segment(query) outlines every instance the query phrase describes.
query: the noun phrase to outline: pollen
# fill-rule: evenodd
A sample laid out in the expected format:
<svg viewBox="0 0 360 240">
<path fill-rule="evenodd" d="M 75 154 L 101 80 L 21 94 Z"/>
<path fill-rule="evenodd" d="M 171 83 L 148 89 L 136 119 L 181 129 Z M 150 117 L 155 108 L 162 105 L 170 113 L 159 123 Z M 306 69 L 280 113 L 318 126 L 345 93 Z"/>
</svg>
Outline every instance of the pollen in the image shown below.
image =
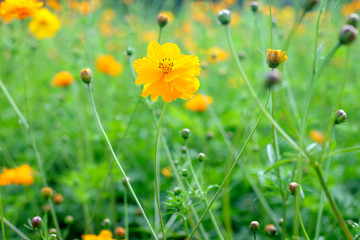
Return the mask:
<svg viewBox="0 0 360 240">
<path fill-rule="evenodd" d="M 166 57 L 160 61 L 159 64 L 159 68 L 165 73 L 167 73 L 171 71 L 174 65 L 174 62 L 169 58 Z"/>
</svg>

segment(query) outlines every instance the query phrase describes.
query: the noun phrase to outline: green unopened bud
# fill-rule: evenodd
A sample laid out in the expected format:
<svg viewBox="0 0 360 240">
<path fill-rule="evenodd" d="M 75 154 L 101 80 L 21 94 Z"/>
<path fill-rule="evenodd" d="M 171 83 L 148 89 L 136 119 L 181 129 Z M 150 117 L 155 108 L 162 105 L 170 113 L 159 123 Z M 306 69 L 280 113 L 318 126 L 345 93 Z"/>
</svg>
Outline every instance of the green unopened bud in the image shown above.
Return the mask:
<svg viewBox="0 0 360 240">
<path fill-rule="evenodd" d="M 203 153 L 199 153 L 197 157 L 197 160 L 200 162 L 202 162 L 206 160 L 206 155 Z"/>
<path fill-rule="evenodd" d="M 132 56 L 135 51 L 133 47 L 127 47 L 125 51 L 125 55 L 130 56 L 128 57 Z"/>
<path fill-rule="evenodd" d="M 340 124 L 345 122 L 347 118 L 347 115 L 345 111 L 341 109 L 340 109 L 336 112 L 335 123 L 336 124 Z"/>
<path fill-rule="evenodd" d="M 257 1 L 253 1 L 250 3 L 250 7 L 253 13 L 257 13 L 258 11 L 258 2 Z"/>
<path fill-rule="evenodd" d="M 187 149 L 186 146 L 182 146 L 181 151 L 182 153 L 186 153 Z"/>
<path fill-rule="evenodd" d="M 181 176 L 182 176 L 186 178 L 188 177 L 188 172 L 186 168 L 182 168 L 184 169 L 181 169 Z"/>
<path fill-rule="evenodd" d="M 167 25 L 167 24 L 169 20 L 169 19 L 168 15 L 167 15 L 163 13 L 159 13 L 157 16 L 157 20 L 159 25 L 161 28 Z"/>
<path fill-rule="evenodd" d="M 340 44 L 342 44 L 347 45 L 351 43 L 357 38 L 358 32 L 358 31 L 354 26 L 350 25 L 345 25 L 342 29 L 340 33 L 339 38 Z"/>
<path fill-rule="evenodd" d="M 285 219 L 281 218 L 279 220 L 279 226 L 283 226 L 284 222 L 284 220 Z"/>
<path fill-rule="evenodd" d="M 55 234 L 50 234 L 49 239 L 50 240 L 57 240 L 57 235 Z"/>
<path fill-rule="evenodd" d="M 354 26 L 356 28 L 358 25 L 360 18 L 358 14 L 356 13 L 352 13 L 348 15 L 347 19 L 346 24 Z"/>
<path fill-rule="evenodd" d="M 35 229 L 39 229 L 41 227 L 42 221 L 41 217 L 37 216 L 36 216 L 32 218 L 31 223 L 32 227 Z"/>
<path fill-rule="evenodd" d="M 212 132 L 208 132 L 206 136 L 207 140 L 210 140 L 214 138 L 214 133 Z"/>
<path fill-rule="evenodd" d="M 297 194 L 299 185 L 295 182 L 293 182 L 289 184 L 289 190 L 290 194 L 292 194 L 294 196 Z"/>
<path fill-rule="evenodd" d="M 278 70 L 274 69 L 273 69 L 269 71 L 266 77 L 266 79 L 265 84 L 267 88 L 270 88 L 277 84 L 281 82 L 281 74 Z"/>
<path fill-rule="evenodd" d="M 182 192 L 181 188 L 177 187 L 176 186 L 173 190 L 174 194 L 177 196 L 179 196 Z"/>
<path fill-rule="evenodd" d="M 57 232 L 56 228 L 50 228 L 49 230 L 49 234 L 56 234 Z"/>
<path fill-rule="evenodd" d="M 111 220 L 109 218 L 105 218 L 102 223 L 102 224 L 104 228 L 109 229 L 111 225 Z"/>
<path fill-rule="evenodd" d="M 227 9 L 223 9 L 219 11 L 217 15 L 218 20 L 219 20 L 222 25 L 228 25 L 230 23 L 231 19 L 231 12 Z"/>
<path fill-rule="evenodd" d="M 260 225 L 258 221 L 252 221 L 249 226 L 250 231 L 253 232 L 257 232 L 259 229 Z"/>
<path fill-rule="evenodd" d="M 321 1 L 319 0 L 306 0 L 304 6 L 304 10 L 305 12 L 310 11 Z"/>
<path fill-rule="evenodd" d="M 85 68 L 87 69 L 82 69 L 80 73 L 81 78 L 84 83 L 89 84 L 92 80 L 93 75 L 91 69 L 89 68 Z"/>
<path fill-rule="evenodd" d="M 175 158 L 174 163 L 177 167 L 180 163 L 181 162 L 177 159 L 176 160 Z"/>
<path fill-rule="evenodd" d="M 242 51 L 239 51 L 238 53 L 238 57 L 240 60 L 244 60 L 246 57 L 246 52 Z"/>
<path fill-rule="evenodd" d="M 181 133 L 182 138 L 185 140 L 189 138 L 190 134 L 190 130 L 188 128 L 184 128 Z"/>
<path fill-rule="evenodd" d="M 74 219 L 73 216 L 69 215 L 65 217 L 65 223 L 69 225 L 73 224 L 74 223 Z"/>
</svg>

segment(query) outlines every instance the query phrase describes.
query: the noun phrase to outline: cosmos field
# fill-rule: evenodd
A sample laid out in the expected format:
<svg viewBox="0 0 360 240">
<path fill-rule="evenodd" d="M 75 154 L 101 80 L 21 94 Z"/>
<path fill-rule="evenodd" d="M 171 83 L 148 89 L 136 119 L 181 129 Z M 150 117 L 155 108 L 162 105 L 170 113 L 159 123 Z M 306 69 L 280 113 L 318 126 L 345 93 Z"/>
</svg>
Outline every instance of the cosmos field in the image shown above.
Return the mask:
<svg viewBox="0 0 360 240">
<path fill-rule="evenodd" d="M 319 240 L 360 239 L 360 146 L 359 142 L 360 112 L 358 75 L 359 51 L 358 33 L 360 1 L 336 0 L 263 0 L 259 1 L 239 0 L 200 1 L 184 0 L 45 0 L 2 0 L 0 4 L 0 229 L 2 240 L 62 240 L 159 239 L 240 240 L 244 239 Z"/>
</svg>

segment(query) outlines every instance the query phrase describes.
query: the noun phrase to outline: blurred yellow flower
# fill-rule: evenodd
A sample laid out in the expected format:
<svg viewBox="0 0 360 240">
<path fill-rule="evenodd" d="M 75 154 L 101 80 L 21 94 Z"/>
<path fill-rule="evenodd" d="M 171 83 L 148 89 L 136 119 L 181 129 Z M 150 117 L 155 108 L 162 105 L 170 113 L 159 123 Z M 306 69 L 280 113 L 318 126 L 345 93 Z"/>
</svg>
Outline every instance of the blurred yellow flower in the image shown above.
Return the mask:
<svg viewBox="0 0 360 240">
<path fill-rule="evenodd" d="M 61 27 L 61 23 L 58 17 L 47 9 L 46 8 L 42 8 L 35 12 L 35 13 L 33 18 L 29 24 L 29 29 L 30 31 L 36 38 L 41 39 L 54 37 L 57 32 L 60 28 Z"/>
<path fill-rule="evenodd" d="M 213 47 L 208 50 L 208 56 L 209 60 L 211 63 L 215 63 L 220 61 L 224 61 L 228 59 L 229 56 L 227 52 L 224 50 L 218 47 Z"/>
<path fill-rule="evenodd" d="M 170 102 L 178 98 L 186 100 L 192 97 L 198 89 L 200 85 L 199 80 L 195 77 L 200 75 L 200 66 L 198 57 L 193 55 L 185 55 L 180 53 L 180 50 L 176 44 L 170 43 L 166 43 L 160 46 L 158 42 L 153 41 L 148 45 L 147 52 L 147 57 L 136 60 L 133 65 L 137 74 L 136 85 L 145 84 L 141 96 L 146 97 L 150 95 L 152 100 L 155 101 L 160 95 L 165 102 Z"/>
<path fill-rule="evenodd" d="M 0 7 L 0 15 L 3 19 L 3 20 L 7 22 L 10 21 L 15 18 L 20 19 L 24 19 L 30 17 L 34 15 L 35 11 L 43 6 L 43 3 L 36 0 L 6 0 L 1 2 Z"/>
<path fill-rule="evenodd" d="M 60 71 L 62 72 L 57 73 L 52 80 L 52 85 L 56 87 L 66 87 L 72 84 L 74 80 L 73 76 L 69 72 L 65 71 Z"/>
<path fill-rule="evenodd" d="M 207 106 L 212 104 L 213 102 L 213 98 L 207 95 L 197 94 L 191 99 L 189 100 L 185 103 L 185 108 L 192 111 L 198 112 L 202 112 L 207 110 Z"/>
<path fill-rule="evenodd" d="M 100 55 L 96 60 L 96 67 L 100 72 L 111 75 L 112 76 L 117 76 L 121 73 L 123 68 L 121 64 L 118 62 L 116 60 L 112 55 Z"/>
<path fill-rule="evenodd" d="M 116 240 L 112 238 L 113 235 L 111 231 L 109 230 L 102 230 L 99 235 L 89 234 L 83 235 L 82 238 L 84 240 Z"/>
<path fill-rule="evenodd" d="M 54 10 L 58 12 L 61 11 L 62 7 L 60 3 L 59 4 L 58 0 L 48 0 L 47 2 L 46 0 L 46 5 Z"/>
<path fill-rule="evenodd" d="M 316 130 L 311 130 L 310 133 L 310 137 L 312 140 L 320 145 L 322 145 L 324 143 L 325 139 L 324 135 L 322 135 L 324 134 Z"/>
<path fill-rule="evenodd" d="M 357 1 L 353 1 L 347 4 L 344 4 L 342 8 L 342 12 L 344 16 L 348 16 L 349 14 L 359 12 L 360 10 L 360 0 L 355 0 Z"/>
<path fill-rule="evenodd" d="M 162 168 L 162 170 L 161 171 L 164 176 L 169 179 L 170 177 L 171 179 L 172 174 L 171 176 L 171 171 L 167 168 Z"/>
<path fill-rule="evenodd" d="M 96 9 L 100 6 L 100 1 L 98 0 L 94 0 L 90 1 L 86 0 L 82 1 L 71 0 L 69 4 L 69 6 L 70 8 L 83 14 L 83 15 L 87 15 L 91 12 L 89 11 L 93 11 Z"/>
<path fill-rule="evenodd" d="M 27 186 L 33 184 L 34 180 L 33 175 L 34 177 L 34 172 L 28 164 L 25 164 L 13 169 L 11 169 L 3 168 L 3 173 L 0 174 L 0 186 L 3 186 L 11 184 L 19 185 L 21 184 L 25 186 Z"/>
<path fill-rule="evenodd" d="M 278 50 L 276 50 L 268 49 L 267 52 L 266 60 L 269 67 L 272 68 L 276 68 L 281 64 L 285 62 L 288 58 L 286 54 L 286 51 Z"/>
<path fill-rule="evenodd" d="M 143 33 L 143 39 L 145 42 L 149 42 L 153 41 L 157 38 L 157 34 L 153 31 L 146 31 L 144 32 Z"/>
</svg>

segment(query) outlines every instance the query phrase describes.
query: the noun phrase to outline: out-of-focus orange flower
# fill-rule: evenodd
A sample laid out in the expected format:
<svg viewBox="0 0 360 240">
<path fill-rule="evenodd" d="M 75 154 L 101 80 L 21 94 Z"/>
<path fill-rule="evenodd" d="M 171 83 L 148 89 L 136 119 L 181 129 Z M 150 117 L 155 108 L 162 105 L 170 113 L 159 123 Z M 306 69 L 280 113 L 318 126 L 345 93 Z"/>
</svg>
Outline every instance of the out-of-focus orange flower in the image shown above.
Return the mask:
<svg viewBox="0 0 360 240">
<path fill-rule="evenodd" d="M 122 0 L 123 3 L 127 5 L 133 4 L 134 2 L 134 0 Z"/>
<path fill-rule="evenodd" d="M 74 80 L 74 78 L 70 72 L 66 71 L 62 71 L 58 73 L 57 73 L 52 80 L 52 85 L 56 87 L 66 87 L 72 84 Z"/>
<path fill-rule="evenodd" d="M 83 14 L 83 15 L 87 15 L 92 11 L 96 10 L 100 5 L 100 2 L 97 0 L 92 0 L 91 2 L 86 0 L 82 1 L 78 2 L 80 1 L 71 0 L 73 1 L 70 1 L 69 6 L 70 8 Z"/>
<path fill-rule="evenodd" d="M 53 198 L 53 202 L 56 204 L 61 204 L 63 201 L 63 196 L 61 194 L 57 193 L 58 194 L 55 194 Z"/>
<path fill-rule="evenodd" d="M 167 168 L 162 168 L 161 173 L 162 171 L 162 173 L 166 178 L 170 179 L 172 175 L 171 176 L 171 171 Z"/>
<path fill-rule="evenodd" d="M 342 12 L 344 16 L 348 16 L 351 13 L 355 13 L 359 11 L 360 11 L 360 0 L 355 0 L 357 1 L 353 1 L 347 4 L 344 4 L 342 8 Z"/>
<path fill-rule="evenodd" d="M 197 94 L 192 99 L 188 100 L 185 104 L 185 108 L 192 111 L 198 112 L 202 112 L 207 110 L 207 106 L 213 103 L 213 98 L 207 95 Z"/>
<path fill-rule="evenodd" d="M 100 72 L 111 75 L 112 76 L 118 76 L 122 71 L 122 65 L 118 62 L 116 60 L 112 55 L 100 55 L 96 60 L 96 67 Z"/>
<path fill-rule="evenodd" d="M 102 230 L 99 235 L 89 234 L 83 235 L 82 238 L 84 240 L 116 240 L 112 238 L 113 235 L 111 231 L 107 230 Z"/>
<path fill-rule="evenodd" d="M 114 33 L 114 29 L 112 23 L 112 21 L 116 18 L 116 14 L 114 10 L 110 9 L 105 9 L 104 12 L 103 12 L 99 22 L 100 22 L 100 29 L 101 33 L 105 36 L 112 36 Z"/>
<path fill-rule="evenodd" d="M 149 42 L 153 41 L 157 38 L 157 34 L 153 31 L 145 31 L 143 34 L 143 39 L 145 42 Z"/>
<path fill-rule="evenodd" d="M 137 74 L 136 85 L 145 84 L 141 96 L 146 97 L 150 95 L 152 100 L 155 102 L 160 95 L 165 102 L 170 102 L 179 98 L 186 100 L 194 96 L 200 85 L 199 80 L 195 77 L 200 75 L 200 66 L 198 57 L 194 55 L 187 55 L 181 54 L 180 50 L 176 44 L 170 43 L 168 42 L 162 45 L 155 41 L 153 41 L 148 45 L 147 52 L 147 57 L 136 60 L 133 65 Z"/>
<path fill-rule="evenodd" d="M 226 61 L 224 60 L 228 59 L 228 53 L 224 50 L 218 47 L 213 47 L 208 50 L 208 56 L 209 60 L 211 63 L 215 63 L 221 61 Z"/>
<path fill-rule="evenodd" d="M 32 34 L 37 38 L 39 39 L 50 38 L 54 37 L 54 36 L 60 28 L 61 27 L 61 23 L 58 17 L 47 9 L 45 8 L 41 8 L 35 13 L 33 18 L 29 24 L 29 29 Z"/>
<path fill-rule="evenodd" d="M 191 11 L 191 17 L 196 21 L 201 23 L 205 25 L 210 25 L 211 23 L 208 12 L 210 8 L 210 7 L 209 3 L 202 1 L 195 1 L 190 4 L 192 4 Z"/>
<path fill-rule="evenodd" d="M 36 0 L 6 0 L 0 3 L 0 15 L 4 20 L 4 21 L 8 22 L 15 18 L 19 19 L 23 19 L 28 18 L 34 15 L 35 11 L 43 6 L 43 3 Z"/>
<path fill-rule="evenodd" d="M 265 7 L 264 5 L 264 10 L 263 10 L 265 15 L 270 15 L 270 9 L 268 5 L 266 5 Z M 275 15 L 273 14 L 278 15 L 278 9 L 273 6 L 271 6 L 272 15 L 274 16 Z"/>
<path fill-rule="evenodd" d="M 310 133 L 310 137 L 312 140 L 320 145 L 322 145 L 324 143 L 325 139 L 324 134 L 316 130 L 311 130 Z"/>
<path fill-rule="evenodd" d="M 27 163 L 16 168 L 12 169 L 3 168 L 3 172 L 0 175 L 0 186 L 3 186 L 11 184 L 19 185 L 21 184 L 25 186 L 33 184 L 34 180 L 34 173 L 30 166 Z"/>
<path fill-rule="evenodd" d="M 46 0 L 46 5 L 51 8 L 55 11 L 59 12 L 60 10 L 61 12 L 62 7 L 60 3 L 59 4 L 58 0 L 48 0 L 47 2 Z"/>
</svg>

